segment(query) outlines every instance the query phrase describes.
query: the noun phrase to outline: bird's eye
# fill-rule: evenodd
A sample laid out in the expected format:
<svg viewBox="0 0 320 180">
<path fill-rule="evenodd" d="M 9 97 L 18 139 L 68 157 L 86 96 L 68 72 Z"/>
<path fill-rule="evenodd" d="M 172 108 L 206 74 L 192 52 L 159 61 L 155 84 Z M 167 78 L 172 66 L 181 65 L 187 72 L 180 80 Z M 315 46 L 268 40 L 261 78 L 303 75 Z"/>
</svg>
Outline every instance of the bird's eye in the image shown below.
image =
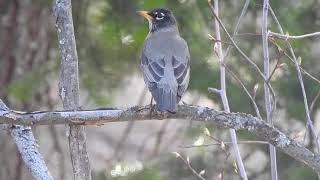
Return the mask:
<svg viewBox="0 0 320 180">
<path fill-rule="evenodd" d="M 162 13 L 157 13 L 155 18 L 157 19 L 155 20 L 161 20 L 166 16 Z"/>
</svg>

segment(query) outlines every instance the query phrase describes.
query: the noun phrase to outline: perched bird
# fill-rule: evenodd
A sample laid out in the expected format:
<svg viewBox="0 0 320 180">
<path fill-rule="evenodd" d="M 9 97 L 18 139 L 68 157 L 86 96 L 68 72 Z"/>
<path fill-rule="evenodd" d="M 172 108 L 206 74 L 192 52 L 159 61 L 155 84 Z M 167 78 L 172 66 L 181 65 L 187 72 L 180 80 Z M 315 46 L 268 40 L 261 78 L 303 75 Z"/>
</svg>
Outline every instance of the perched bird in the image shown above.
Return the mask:
<svg viewBox="0 0 320 180">
<path fill-rule="evenodd" d="M 149 23 L 149 33 L 146 37 L 140 59 L 140 68 L 142 71 L 144 76 L 144 80 L 156 103 L 156 110 L 162 112 L 171 112 L 173 113 L 177 111 L 177 105 L 181 99 L 182 96 L 186 90 L 189 82 L 190 66 L 190 57 L 187 43 L 180 35 L 175 17 L 169 9 L 159 8 L 148 11 L 138 11 L 138 14 L 146 18 Z"/>
</svg>

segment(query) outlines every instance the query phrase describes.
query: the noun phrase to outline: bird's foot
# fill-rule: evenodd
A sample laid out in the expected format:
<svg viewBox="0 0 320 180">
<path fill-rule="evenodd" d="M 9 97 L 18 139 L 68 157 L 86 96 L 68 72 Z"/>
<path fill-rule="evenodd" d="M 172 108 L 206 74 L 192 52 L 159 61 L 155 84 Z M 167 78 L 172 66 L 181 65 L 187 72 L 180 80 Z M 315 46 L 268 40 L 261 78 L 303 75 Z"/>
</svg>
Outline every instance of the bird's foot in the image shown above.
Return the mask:
<svg viewBox="0 0 320 180">
<path fill-rule="evenodd" d="M 149 116 L 151 120 L 152 116 L 152 115 L 155 109 L 155 105 L 151 104 L 150 107 L 150 109 Z"/>
</svg>

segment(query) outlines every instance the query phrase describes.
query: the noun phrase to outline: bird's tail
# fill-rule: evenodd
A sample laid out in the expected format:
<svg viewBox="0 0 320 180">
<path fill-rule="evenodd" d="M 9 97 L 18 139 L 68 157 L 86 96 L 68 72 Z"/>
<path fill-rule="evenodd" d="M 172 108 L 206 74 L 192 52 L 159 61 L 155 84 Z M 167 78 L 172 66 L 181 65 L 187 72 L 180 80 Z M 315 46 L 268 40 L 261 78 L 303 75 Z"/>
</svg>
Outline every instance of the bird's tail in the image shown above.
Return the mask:
<svg viewBox="0 0 320 180">
<path fill-rule="evenodd" d="M 175 91 L 171 89 L 160 88 L 155 91 L 157 91 L 156 94 L 157 94 L 155 99 L 156 103 L 156 110 L 159 111 L 163 112 L 168 111 L 172 113 L 176 112 L 177 110 L 177 95 L 176 91 Z"/>
</svg>

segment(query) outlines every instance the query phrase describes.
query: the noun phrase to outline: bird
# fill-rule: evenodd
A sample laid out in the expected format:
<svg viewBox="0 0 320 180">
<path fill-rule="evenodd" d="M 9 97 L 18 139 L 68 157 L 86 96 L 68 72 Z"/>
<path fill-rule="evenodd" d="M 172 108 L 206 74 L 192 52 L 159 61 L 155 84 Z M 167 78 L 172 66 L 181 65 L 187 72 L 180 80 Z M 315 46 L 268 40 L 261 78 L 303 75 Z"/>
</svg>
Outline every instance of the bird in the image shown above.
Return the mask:
<svg viewBox="0 0 320 180">
<path fill-rule="evenodd" d="M 152 96 L 156 103 L 155 109 L 160 112 L 164 112 L 177 113 L 177 106 L 188 86 L 190 77 L 190 55 L 187 43 L 180 35 L 178 28 L 177 22 L 173 14 L 169 9 L 163 8 L 157 8 L 149 11 L 138 11 L 137 13 L 147 19 L 149 23 L 149 32 L 144 42 L 140 58 L 140 70 L 142 71 L 145 83 L 151 93 Z"/>
</svg>

